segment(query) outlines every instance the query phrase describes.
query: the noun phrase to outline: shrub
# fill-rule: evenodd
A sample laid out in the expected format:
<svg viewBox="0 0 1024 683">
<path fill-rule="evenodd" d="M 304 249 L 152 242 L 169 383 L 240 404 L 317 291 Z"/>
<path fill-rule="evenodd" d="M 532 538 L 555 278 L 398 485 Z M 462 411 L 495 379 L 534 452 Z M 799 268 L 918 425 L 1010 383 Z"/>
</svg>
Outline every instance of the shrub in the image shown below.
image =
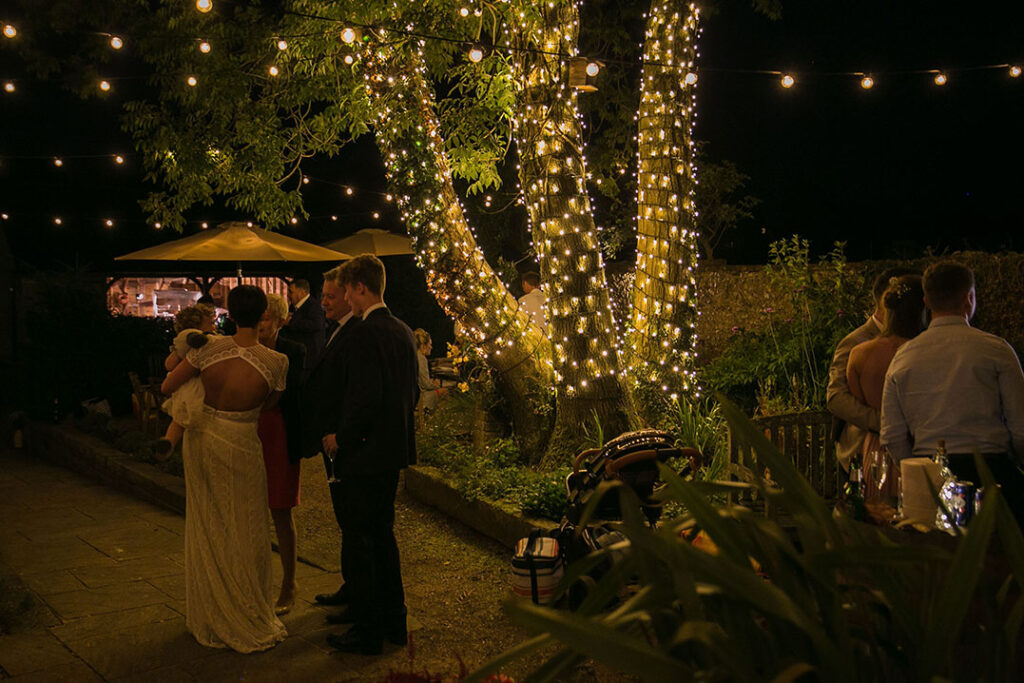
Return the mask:
<svg viewBox="0 0 1024 683">
<path fill-rule="evenodd" d="M 832 513 L 791 464 L 732 403 L 722 405 L 735 436 L 751 446 L 777 483 L 771 486 L 758 477 L 751 485 L 789 514 L 793 528 L 784 530 L 777 522 L 738 507 L 715 506 L 706 497 L 719 489 L 714 483 L 687 483 L 663 467 L 671 498 L 687 508 L 687 516 L 652 531 L 643 521 L 637 501 L 624 506 L 625 521 L 619 526 L 629 542 L 593 554 L 568 569 L 566 584 L 615 554 L 619 559 L 599 580 L 574 614 L 515 601 L 505 607 L 512 619 L 529 630 L 534 636 L 471 674 L 468 680 L 481 680 L 510 661 L 547 650 L 532 678 L 551 681 L 584 658 L 600 660 L 644 681 L 715 680 L 815 680 L 844 681 L 1018 680 L 1024 567 L 1024 537 L 981 458 L 977 459 L 986 491 L 981 511 L 950 545 L 891 541 L 891 534 Z M 1003 566 L 986 561 L 995 537 L 1007 561 Z M 699 527 L 714 546 L 698 548 L 688 538 Z"/>
</svg>

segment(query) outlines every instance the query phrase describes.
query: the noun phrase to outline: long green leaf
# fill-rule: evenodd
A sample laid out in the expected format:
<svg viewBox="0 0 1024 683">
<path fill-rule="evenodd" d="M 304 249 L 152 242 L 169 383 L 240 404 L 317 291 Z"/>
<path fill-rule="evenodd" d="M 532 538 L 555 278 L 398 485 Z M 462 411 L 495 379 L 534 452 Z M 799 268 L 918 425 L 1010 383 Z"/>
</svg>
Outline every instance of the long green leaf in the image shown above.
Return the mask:
<svg viewBox="0 0 1024 683">
<path fill-rule="evenodd" d="M 723 518 L 715 508 L 674 472 L 664 464 L 658 463 L 659 471 L 668 488 L 674 493 L 676 497 L 690 512 L 699 525 L 715 543 L 719 549 L 737 564 L 748 562 L 749 552 L 745 549 L 741 530 L 738 526 Z"/>
<path fill-rule="evenodd" d="M 515 603 L 507 608 L 510 616 L 515 622 L 533 631 L 547 633 L 585 656 L 599 659 L 624 672 L 641 677 L 644 681 L 665 681 L 671 683 L 691 679 L 692 673 L 684 664 L 650 645 L 644 640 L 597 622 L 527 603 Z"/>
<path fill-rule="evenodd" d="M 485 680 L 490 676 L 501 671 L 503 667 L 550 643 L 552 639 L 551 634 L 542 634 L 526 640 L 509 649 L 490 660 L 468 675 L 463 681 L 470 683 L 474 683 Z M 508 604 L 506 604 L 505 610 L 508 611 Z"/>
<path fill-rule="evenodd" d="M 530 674 L 525 680 L 530 683 L 545 683 L 556 680 L 565 670 L 581 661 L 582 657 L 576 652 L 568 648 L 563 648 Z"/>
</svg>

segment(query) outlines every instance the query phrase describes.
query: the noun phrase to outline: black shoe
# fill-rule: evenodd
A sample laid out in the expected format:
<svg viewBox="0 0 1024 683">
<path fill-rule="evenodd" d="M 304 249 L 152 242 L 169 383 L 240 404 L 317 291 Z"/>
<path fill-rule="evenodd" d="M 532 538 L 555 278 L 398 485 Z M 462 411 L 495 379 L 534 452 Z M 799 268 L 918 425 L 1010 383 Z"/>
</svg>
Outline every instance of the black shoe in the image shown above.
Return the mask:
<svg viewBox="0 0 1024 683">
<path fill-rule="evenodd" d="M 329 634 L 326 639 L 328 645 L 341 652 L 368 655 L 381 655 L 383 651 L 383 644 L 381 638 L 373 638 L 365 637 L 354 629 L 351 629 L 342 635 Z"/>
<path fill-rule="evenodd" d="M 354 624 L 356 620 L 350 608 L 345 608 L 339 612 L 327 614 L 325 620 L 327 624 L 337 625 Z"/>
<path fill-rule="evenodd" d="M 344 585 L 335 592 L 327 594 L 319 594 L 315 596 L 315 602 L 320 605 L 331 606 L 339 606 L 347 604 L 349 600 L 348 591 Z"/>
</svg>

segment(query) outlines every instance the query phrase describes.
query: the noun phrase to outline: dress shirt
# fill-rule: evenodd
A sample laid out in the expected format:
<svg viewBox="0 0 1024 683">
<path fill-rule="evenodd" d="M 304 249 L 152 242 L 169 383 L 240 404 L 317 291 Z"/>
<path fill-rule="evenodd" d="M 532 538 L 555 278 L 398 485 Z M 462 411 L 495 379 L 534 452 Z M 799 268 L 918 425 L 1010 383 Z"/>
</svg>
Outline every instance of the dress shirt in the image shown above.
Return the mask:
<svg viewBox="0 0 1024 683">
<path fill-rule="evenodd" d="M 546 297 L 540 289 L 534 289 L 518 299 L 520 306 L 543 331 L 547 335 L 547 324 L 544 314 L 544 309 L 546 301 Z"/>
<path fill-rule="evenodd" d="M 310 297 L 310 294 L 306 294 L 297 304 L 294 305 L 294 309 L 297 309 L 302 307 Z"/>
<path fill-rule="evenodd" d="M 898 350 L 886 374 L 882 405 L 881 441 L 897 459 L 933 455 L 940 439 L 944 439 L 947 453 L 1024 453 L 1024 373 L 1012 347 L 1002 338 L 971 327 L 963 317 L 942 316 L 934 319 L 926 330 Z"/>
<path fill-rule="evenodd" d="M 372 311 L 383 308 L 386 308 L 386 304 L 379 302 L 369 307 L 363 312 L 362 317 L 363 320 L 366 320 L 367 317 Z"/>
</svg>

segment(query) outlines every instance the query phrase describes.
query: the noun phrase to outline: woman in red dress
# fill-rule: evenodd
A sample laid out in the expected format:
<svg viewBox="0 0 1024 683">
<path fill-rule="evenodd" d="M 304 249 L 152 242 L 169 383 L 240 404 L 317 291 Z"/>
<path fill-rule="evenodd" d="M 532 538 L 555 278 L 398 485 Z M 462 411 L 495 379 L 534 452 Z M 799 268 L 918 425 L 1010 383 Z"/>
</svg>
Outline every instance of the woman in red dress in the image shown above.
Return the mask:
<svg viewBox="0 0 1024 683">
<path fill-rule="evenodd" d="M 286 388 L 278 405 L 260 414 L 257 431 L 263 446 L 263 454 L 267 475 L 268 501 L 275 528 L 283 571 L 282 583 L 275 610 L 279 616 L 289 612 L 294 603 L 296 586 L 295 573 L 297 555 L 295 526 L 291 511 L 299 502 L 300 458 L 298 448 L 293 447 L 301 431 L 298 425 L 301 383 L 305 359 L 305 349 L 301 344 L 279 337 L 278 332 L 287 320 L 288 308 L 284 298 L 269 293 L 267 309 L 260 322 L 258 330 L 260 343 L 287 356 L 289 363 Z"/>
</svg>

